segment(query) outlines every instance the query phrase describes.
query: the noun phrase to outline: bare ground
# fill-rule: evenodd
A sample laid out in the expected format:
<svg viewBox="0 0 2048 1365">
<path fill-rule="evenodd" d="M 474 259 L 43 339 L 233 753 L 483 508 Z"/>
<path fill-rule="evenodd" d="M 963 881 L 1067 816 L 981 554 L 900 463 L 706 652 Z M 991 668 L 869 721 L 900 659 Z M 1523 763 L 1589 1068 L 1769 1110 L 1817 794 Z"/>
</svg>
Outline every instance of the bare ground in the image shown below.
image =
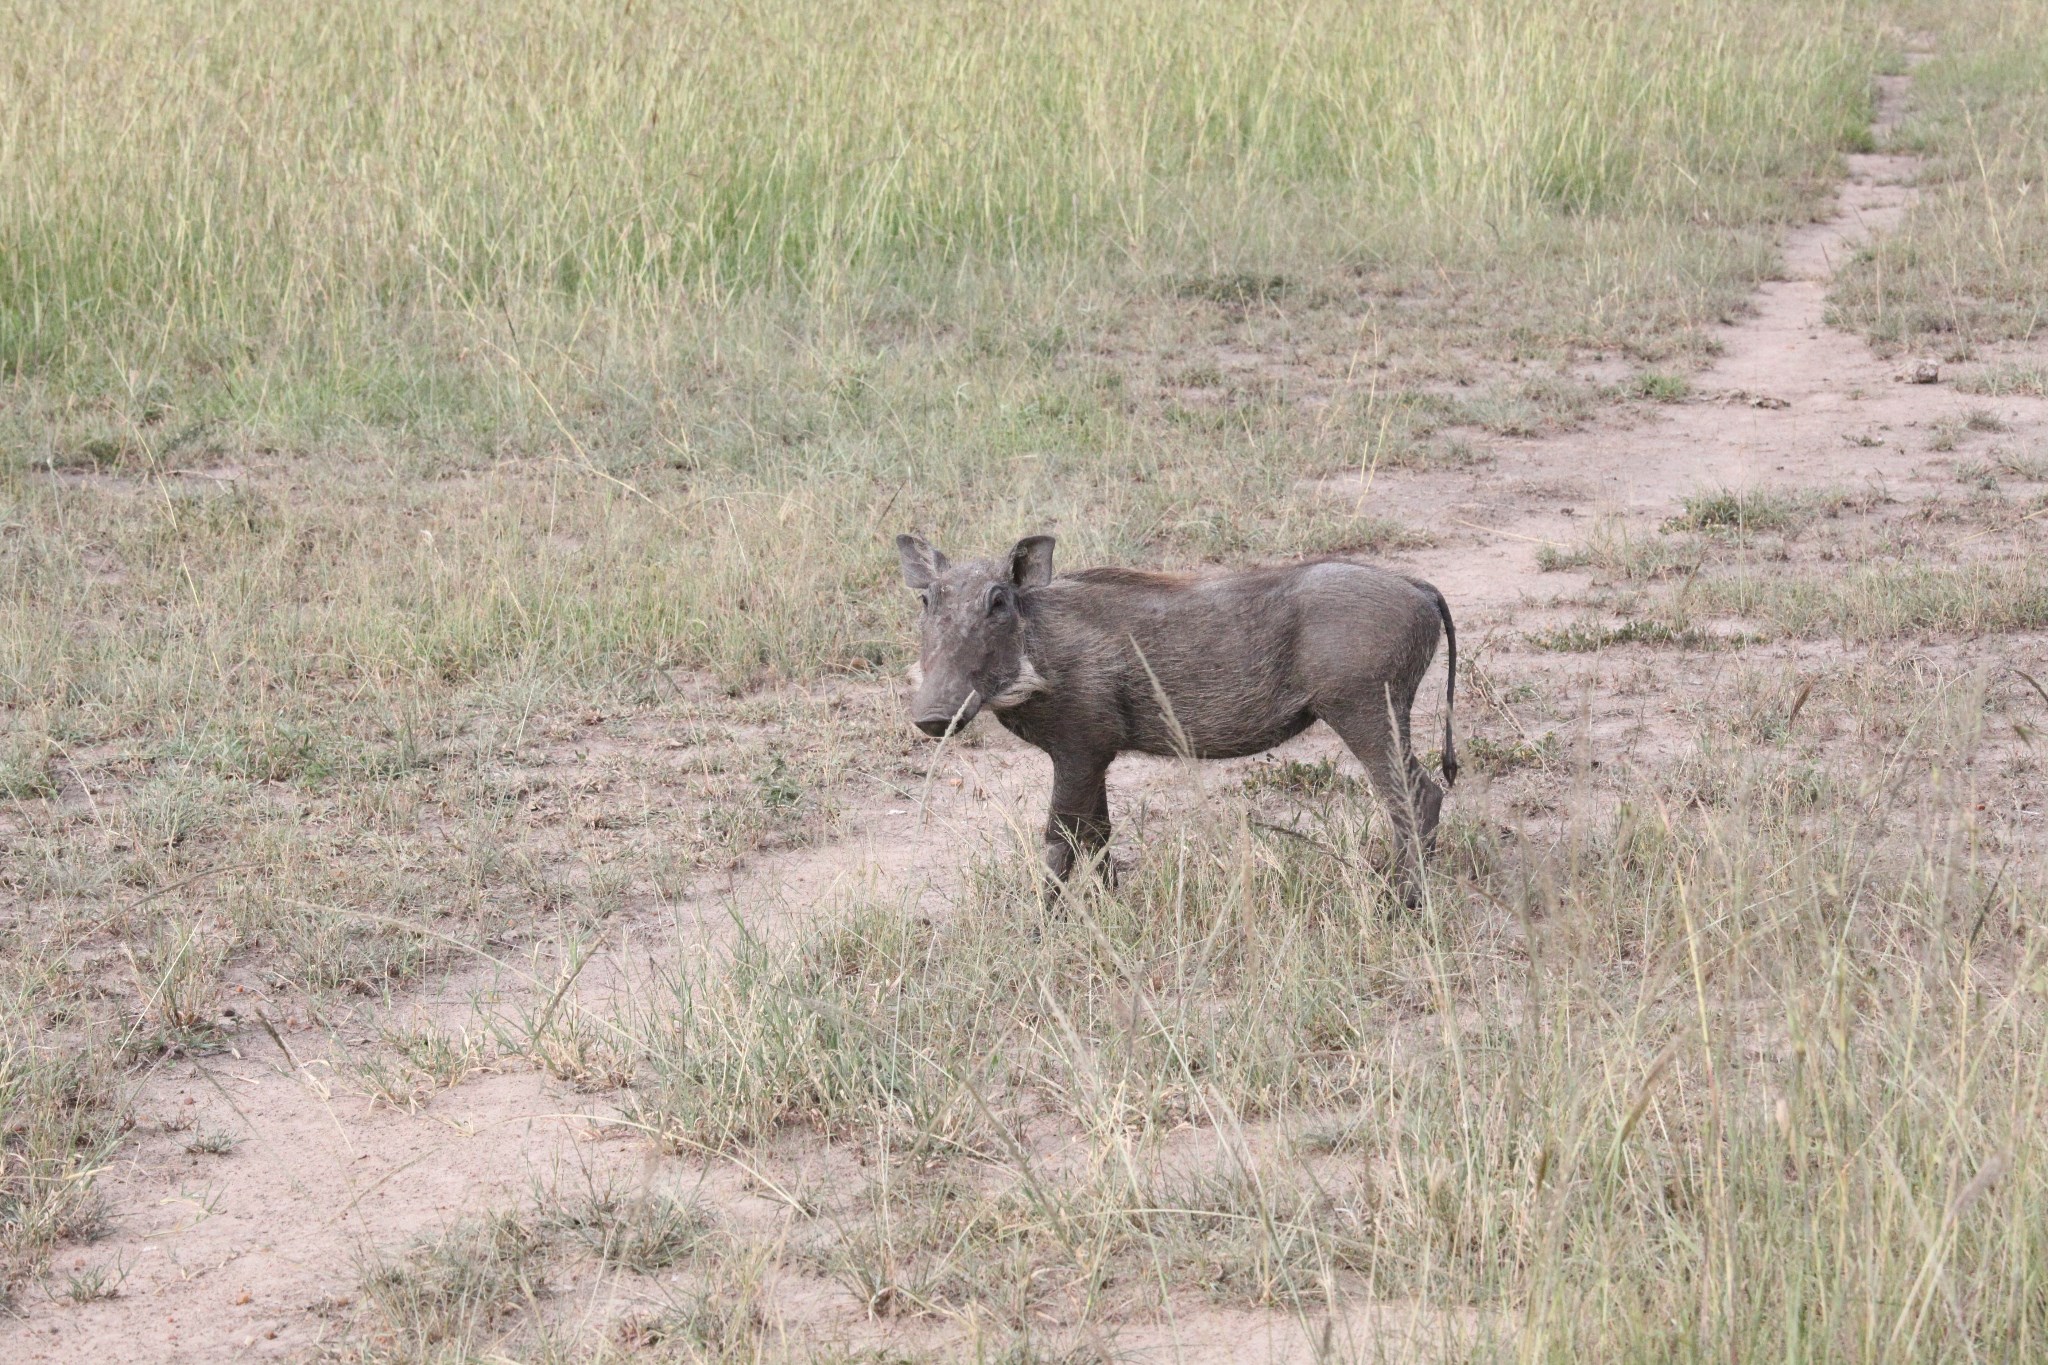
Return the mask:
<svg viewBox="0 0 2048 1365">
<path fill-rule="evenodd" d="M 14 1360 L 197 1361 L 293 1357 L 349 1339 L 362 1260 L 457 1218 L 522 1202 L 536 1190 L 611 1184 L 700 1195 L 730 1223 L 766 1237 L 801 1235 L 786 1195 L 846 1178 L 857 1155 L 827 1144 L 784 1144 L 742 1162 L 652 1155 L 604 1093 L 581 1090 L 573 1060 L 550 1071 L 492 1041 L 562 985 L 565 936 L 543 932 L 529 954 L 467 964 L 389 1004 L 329 1013 L 252 993 L 230 1055 L 167 1061 L 138 1084 L 139 1127 L 103 1180 L 114 1232 L 96 1245 L 62 1253 L 44 1295 L 0 1327 L 0 1354 Z M 1301 497 L 1341 498 L 1432 531 L 1436 543 L 1394 561 L 1435 581 L 1455 605 L 1466 650 L 1487 677 L 1537 683 L 1537 703 L 1466 687 L 1462 722 L 1513 737 L 1558 728 L 1615 776 L 1671 762 L 1684 742 L 1683 707 L 1727 675 L 1725 652 L 1647 664 L 1625 647 L 1580 657 L 1531 648 L 1529 631 L 1604 607 L 1597 570 L 1543 570 L 1541 549 L 1575 545 L 1594 530 L 1646 540 L 1702 491 L 1765 487 L 1795 493 L 1878 490 L 1855 515 L 1910 522 L 1917 507 L 1955 497 L 1958 463 L 1982 456 L 1995 437 L 1969 429 L 1971 413 L 1994 408 L 2001 442 L 2039 448 L 2048 437 L 2048 400 L 1968 398 L 1946 382 L 1910 383 L 1915 357 L 1884 358 L 1824 321 L 1826 287 L 1834 263 L 1897 220 L 1913 190 L 1910 157 L 1854 155 L 1834 212 L 1786 240 L 1784 278 L 1759 290 L 1751 315 L 1721 332 L 1721 355 L 1681 402 L 1615 405 L 1569 436 L 1475 440 L 1487 458 L 1468 469 L 1361 469 L 1303 488 Z M 945 755 L 927 782 L 861 777 L 844 794 L 837 836 L 820 846 L 770 853 L 733 872 L 704 872 L 677 898 L 643 895 L 589 934 L 590 961 L 566 992 L 598 1018 L 608 997 L 639 998 L 654 964 L 719 943 L 737 918 L 760 930 L 792 924 L 861 892 L 946 905 L 971 859 L 1004 840 L 1033 843 L 1049 772 L 1042 757 L 986 726 Z M 1146 1359 L 1308 1358 L 1314 1348 L 1291 1315 L 1190 1305 L 1167 1320 L 1129 1326 L 1115 1341 L 1119 1353 Z M 946 1329 L 875 1322 L 852 1294 L 825 1277 L 784 1271 L 773 1281 L 774 1317 L 793 1345 L 941 1347 Z M 1148 809 L 1233 789 L 1256 764 L 1341 758 L 1334 736 L 1317 730 L 1270 758 L 1189 770 L 1151 759 L 1120 763 L 1112 790 L 1123 843 L 1142 835 Z M 373 1099 L 361 1063 L 379 1053 L 378 1028 L 415 1022 L 480 1040 L 475 1067 L 452 1088 Z M 552 1320 L 608 1324 L 653 1301 L 650 1287 L 591 1264 L 555 1276 Z M 1457 804 L 1562 819 L 1554 800 L 1509 773 L 1496 793 L 1478 773 Z M 1343 1331 L 1388 1345 L 1444 1331 L 1442 1321 L 1391 1304 Z M 122 1275 L 118 1296 L 75 1305 L 60 1300 L 66 1276 L 100 1266 Z M 1996 645 L 1933 651 L 1958 670 L 2040 641 L 2011 636 Z M 1839 656 L 1843 644 L 1796 641 L 1765 646 L 1762 657 Z M 1937 523 L 1958 559 L 1975 552 L 1977 523 Z M 1907 81 L 1885 86 L 1879 137 L 1897 120 Z M 190 1150 L 207 1133 L 232 1135 L 226 1154 Z M 593 761 L 570 746 L 558 767 Z M 248 1024 L 259 1007 L 278 1031 Z"/>
</svg>

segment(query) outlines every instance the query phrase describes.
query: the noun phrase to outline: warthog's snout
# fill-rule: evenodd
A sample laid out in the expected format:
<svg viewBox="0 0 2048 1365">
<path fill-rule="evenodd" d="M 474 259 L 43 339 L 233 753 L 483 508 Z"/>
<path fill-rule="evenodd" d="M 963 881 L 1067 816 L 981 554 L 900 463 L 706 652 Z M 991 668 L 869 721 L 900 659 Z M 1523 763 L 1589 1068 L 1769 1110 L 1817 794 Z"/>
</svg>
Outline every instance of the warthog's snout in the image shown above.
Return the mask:
<svg viewBox="0 0 2048 1365">
<path fill-rule="evenodd" d="M 964 728 L 975 717 L 979 710 L 978 700 L 970 699 L 969 703 L 960 709 L 957 716 L 951 711 L 920 716 L 914 722 L 918 729 L 932 738 L 943 738 L 951 731 L 956 732 Z"/>
</svg>

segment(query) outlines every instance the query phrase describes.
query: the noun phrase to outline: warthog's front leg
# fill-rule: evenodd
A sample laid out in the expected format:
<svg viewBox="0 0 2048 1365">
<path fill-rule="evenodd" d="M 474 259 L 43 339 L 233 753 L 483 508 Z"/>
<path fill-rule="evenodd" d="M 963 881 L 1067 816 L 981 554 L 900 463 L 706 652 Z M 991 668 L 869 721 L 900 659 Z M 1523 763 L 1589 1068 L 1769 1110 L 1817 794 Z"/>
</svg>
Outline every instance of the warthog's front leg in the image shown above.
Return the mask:
<svg viewBox="0 0 2048 1365">
<path fill-rule="evenodd" d="M 1051 808 L 1045 832 L 1043 856 L 1047 870 L 1055 880 L 1065 881 L 1077 860 L 1095 858 L 1108 843 L 1111 831 L 1106 786 L 1109 759 L 1071 759 L 1055 756 Z"/>
</svg>

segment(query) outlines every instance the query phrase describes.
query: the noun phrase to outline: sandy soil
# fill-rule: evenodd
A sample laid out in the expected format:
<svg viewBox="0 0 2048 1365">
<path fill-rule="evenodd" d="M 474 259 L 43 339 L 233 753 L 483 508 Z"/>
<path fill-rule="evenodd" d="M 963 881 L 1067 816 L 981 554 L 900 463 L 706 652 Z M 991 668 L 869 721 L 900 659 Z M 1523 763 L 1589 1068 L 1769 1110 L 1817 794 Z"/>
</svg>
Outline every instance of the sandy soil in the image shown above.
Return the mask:
<svg viewBox="0 0 2048 1365">
<path fill-rule="evenodd" d="M 235 1055 L 167 1063 L 138 1084 L 139 1129 L 102 1178 L 116 1228 L 105 1241 L 61 1254 L 46 1297 L 28 1296 L 23 1319 L 0 1323 L 0 1357 L 21 1361 L 215 1361 L 291 1357 L 346 1335 L 361 1256 L 471 1214 L 520 1203 L 537 1187 L 611 1181 L 686 1191 L 699 1188 L 734 1219 L 768 1228 L 791 1215 L 736 1167 L 649 1157 L 644 1145 L 599 1122 L 614 1106 L 512 1059 L 409 1110 L 369 1102 L 349 1078 L 347 1051 L 373 1044 L 372 1013 L 318 1017 L 303 1009 L 277 1022 L 282 1047 L 259 1028 L 240 1031 Z M 1971 407 L 1993 406 L 2019 440 L 2048 433 L 2048 401 L 1968 399 L 1944 384 L 1903 382 L 1904 366 L 1823 325 L 1823 300 L 1831 265 L 1899 217 L 1912 191 L 1910 157 L 1854 155 L 1833 214 L 1789 235 L 1783 278 L 1765 285 L 1688 402 L 1604 414 L 1587 430 L 1549 439 L 1486 441 L 1492 460 L 1476 471 L 1389 471 L 1331 479 L 1303 496 L 1342 497 L 1439 533 L 1437 545 L 1395 559 L 1438 583 L 1455 605 L 1468 651 L 1516 630 L 1528 611 L 1586 588 L 1583 575 L 1538 572 L 1539 546 L 1579 540 L 1602 518 L 1650 535 L 1690 491 L 1725 486 L 1835 487 L 1876 482 L 1902 501 L 1954 488 L 1953 456 L 1931 455 L 1920 432 Z M 645 979 L 646 961 L 714 939 L 732 911 L 754 923 L 793 922 L 858 892 L 944 900 L 968 860 L 1004 838 L 1034 843 L 1050 771 L 1043 758 L 989 727 L 945 755 L 924 803 L 878 784 L 853 794 L 844 837 L 708 879 L 676 905 L 622 914 L 577 989 L 587 1002 Z M 1197 1309 L 1170 1326 L 1135 1327 L 1117 1346 L 1146 1358 L 1198 1360 L 1306 1356 L 1309 1344 L 1286 1316 Z M 534 994 L 518 970 L 478 962 L 415 992 L 384 1017 L 472 1028 Z M 1242 776 L 1242 763 L 1187 771 L 1167 762 L 1126 759 L 1112 778 L 1117 821 L 1128 831 L 1151 802 L 1197 800 Z M 851 1296 L 819 1281 L 789 1285 L 785 1310 L 805 1317 L 814 1340 L 882 1341 Z M 605 1321 L 634 1306 L 632 1283 L 588 1276 L 556 1281 L 562 1317 Z M 60 1298 L 67 1272 L 111 1265 L 126 1275 L 119 1297 L 74 1307 Z M 1612 743 L 1654 750 L 1663 732 L 1617 701 Z M 1289 745 L 1282 756 L 1313 760 L 1340 752 L 1320 729 Z M 188 1153 L 195 1133 L 230 1131 L 240 1140 L 227 1156 Z M 1906 78 L 1889 79 L 1879 129 L 1898 119 Z M 1547 657 L 1528 666 L 1570 670 L 1592 665 Z M 1399 1312 L 1363 1330 L 1400 1334 Z M 548 978 L 556 967 L 544 948 L 529 965 Z"/>
</svg>

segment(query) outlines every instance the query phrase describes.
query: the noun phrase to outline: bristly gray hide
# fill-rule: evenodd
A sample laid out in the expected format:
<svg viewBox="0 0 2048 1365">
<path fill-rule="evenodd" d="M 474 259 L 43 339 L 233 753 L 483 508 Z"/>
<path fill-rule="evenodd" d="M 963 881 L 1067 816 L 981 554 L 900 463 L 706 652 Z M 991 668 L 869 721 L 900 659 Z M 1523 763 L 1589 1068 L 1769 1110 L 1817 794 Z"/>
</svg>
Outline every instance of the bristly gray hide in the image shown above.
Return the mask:
<svg viewBox="0 0 2048 1365">
<path fill-rule="evenodd" d="M 1044 843 L 1047 868 L 1063 880 L 1079 859 L 1095 860 L 1110 836 L 1106 771 L 1122 751 L 1222 759 L 1260 753 L 1298 734 L 1319 719 L 1330 724 L 1356 755 L 1393 821 L 1405 890 L 1412 904 L 1420 895 L 1420 858 L 1433 841 L 1444 793 L 1459 771 L 1450 728 L 1456 673 L 1455 628 L 1442 593 L 1426 582 L 1349 560 L 1330 558 L 1211 576 L 1172 575 L 1103 568 L 1054 577 L 1051 536 L 1028 536 L 1002 558 L 955 563 L 920 538 L 905 534 L 896 541 L 905 579 L 924 604 L 911 715 L 921 731 L 942 738 L 990 708 L 1003 726 L 1052 757 L 1055 781 Z M 1416 691 L 1436 652 L 1440 634 L 1448 648 L 1442 787 L 1421 768 L 1410 747 L 1410 715 Z"/>
</svg>

